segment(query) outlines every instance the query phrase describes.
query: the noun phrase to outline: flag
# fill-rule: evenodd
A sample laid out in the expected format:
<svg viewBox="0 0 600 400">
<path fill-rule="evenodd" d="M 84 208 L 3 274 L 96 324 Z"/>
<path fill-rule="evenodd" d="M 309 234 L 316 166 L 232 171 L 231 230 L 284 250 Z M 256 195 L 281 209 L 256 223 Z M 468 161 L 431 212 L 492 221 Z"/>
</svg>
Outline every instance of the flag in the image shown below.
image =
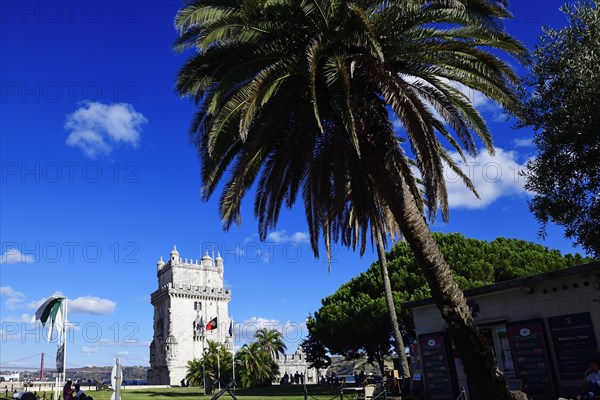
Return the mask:
<svg viewBox="0 0 600 400">
<path fill-rule="evenodd" d="M 196 327 L 196 328 L 198 331 L 202 331 L 204 330 L 204 326 L 203 317 L 200 317 L 200 319 Z"/>
<path fill-rule="evenodd" d="M 32 323 L 39 320 L 45 327 L 49 320 L 48 329 L 48 341 L 52 340 L 53 327 L 59 332 L 64 331 L 64 325 L 62 309 L 63 297 L 51 297 L 42 304 L 38 309 L 32 319 Z"/>
<path fill-rule="evenodd" d="M 208 331 L 217 329 L 217 317 L 213 318 L 215 319 L 210 320 L 206 326 L 206 330 Z"/>
<path fill-rule="evenodd" d="M 234 336 L 233 335 L 233 320 L 231 320 L 230 323 L 229 332 L 228 332 L 230 337 Z"/>
<path fill-rule="evenodd" d="M 64 353 L 65 345 L 64 343 L 58 347 L 56 358 L 56 366 L 57 372 L 61 373 L 63 372 L 64 364 Z"/>
</svg>

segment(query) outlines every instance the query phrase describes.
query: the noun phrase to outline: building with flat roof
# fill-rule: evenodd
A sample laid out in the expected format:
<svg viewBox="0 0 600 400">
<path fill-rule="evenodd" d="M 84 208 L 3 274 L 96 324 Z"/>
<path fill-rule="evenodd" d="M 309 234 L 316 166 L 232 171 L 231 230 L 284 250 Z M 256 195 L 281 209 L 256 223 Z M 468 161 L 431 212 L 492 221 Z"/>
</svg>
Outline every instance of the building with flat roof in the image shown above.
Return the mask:
<svg viewBox="0 0 600 400">
<path fill-rule="evenodd" d="M 600 357 L 598 348 L 600 336 L 600 262 L 593 263 L 499 283 L 465 291 L 476 324 L 493 348 L 497 358 L 499 367 L 504 373 L 512 388 L 522 390 L 531 398 L 538 400 L 555 400 L 558 396 L 574 397 L 580 389 L 590 357 Z M 464 373 L 459 355 L 453 347 L 448 333 L 446 324 L 432 299 L 408 302 L 402 306 L 412 310 L 418 345 L 413 347 L 418 358 L 416 377 L 421 378 L 425 399 L 454 400 L 462 387 L 469 391 L 469 382 Z M 469 399 L 478 400 L 474 393 L 469 393 Z"/>
</svg>

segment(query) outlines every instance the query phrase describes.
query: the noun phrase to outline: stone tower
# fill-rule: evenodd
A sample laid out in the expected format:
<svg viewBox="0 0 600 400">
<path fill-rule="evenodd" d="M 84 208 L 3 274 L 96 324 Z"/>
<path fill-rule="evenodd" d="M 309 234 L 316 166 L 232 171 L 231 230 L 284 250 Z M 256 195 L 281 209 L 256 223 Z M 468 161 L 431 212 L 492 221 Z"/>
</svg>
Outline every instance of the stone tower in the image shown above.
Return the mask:
<svg viewBox="0 0 600 400">
<path fill-rule="evenodd" d="M 220 255 L 214 259 L 207 254 L 200 260 L 182 259 L 174 245 L 168 261 L 164 262 L 161 256 L 157 264 L 158 289 L 151 295 L 151 303 L 154 308 L 154 335 L 150 347 L 150 369 L 148 373 L 148 383 L 159 385 L 179 385 L 187 373 L 187 362 L 195 358 L 201 358 L 208 340 L 222 342 L 231 350 L 232 344 L 228 334 L 230 320 L 228 313 L 228 303 L 231 297 L 230 291 L 223 288 L 224 264 Z M 205 330 L 206 324 L 217 317 L 217 329 Z"/>
</svg>

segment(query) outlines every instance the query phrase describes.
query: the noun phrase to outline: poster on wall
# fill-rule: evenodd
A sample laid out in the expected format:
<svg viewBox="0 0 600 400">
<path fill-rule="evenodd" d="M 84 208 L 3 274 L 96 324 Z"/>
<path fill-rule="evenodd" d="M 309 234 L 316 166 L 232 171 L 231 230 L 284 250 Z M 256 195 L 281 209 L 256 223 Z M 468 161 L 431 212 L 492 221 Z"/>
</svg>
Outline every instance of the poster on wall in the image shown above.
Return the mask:
<svg viewBox="0 0 600 400">
<path fill-rule="evenodd" d="M 548 322 L 553 345 L 560 376 L 561 379 L 580 379 L 582 375 L 582 370 L 586 368 L 591 353 L 598 348 L 591 317 L 589 312 L 565 315 L 548 318 Z"/>
<path fill-rule="evenodd" d="M 425 389 L 429 400 L 455 400 L 455 386 L 449 358 L 448 344 L 444 333 L 440 332 L 438 333 L 427 334 L 419 336 L 419 343 L 423 372 L 423 376 L 425 383 Z"/>
<path fill-rule="evenodd" d="M 538 400 L 552 400 L 556 399 L 554 386 L 547 349 L 543 326 L 543 321 L 540 319 L 514 322 L 506 324 L 513 360 L 517 376 L 521 381 L 523 391 L 531 398 Z"/>
</svg>

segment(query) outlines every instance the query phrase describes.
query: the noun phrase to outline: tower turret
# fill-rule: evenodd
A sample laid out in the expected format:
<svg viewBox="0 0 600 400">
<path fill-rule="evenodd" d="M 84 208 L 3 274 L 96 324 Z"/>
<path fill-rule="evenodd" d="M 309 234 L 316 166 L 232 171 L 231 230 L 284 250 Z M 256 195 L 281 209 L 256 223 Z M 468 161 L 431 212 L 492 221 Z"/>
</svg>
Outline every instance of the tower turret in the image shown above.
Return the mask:
<svg viewBox="0 0 600 400">
<path fill-rule="evenodd" d="M 175 264 L 179 263 L 179 253 L 176 248 L 176 245 L 174 245 L 173 249 L 170 254 L 170 258 L 171 264 Z"/>
<path fill-rule="evenodd" d="M 213 264 L 213 260 L 209 255 L 207 250 L 205 255 L 202 257 L 201 262 L 203 268 L 206 268 L 211 267 L 215 264 Z"/>
<path fill-rule="evenodd" d="M 158 262 L 157 263 L 157 270 L 160 271 L 163 267 L 165 264 L 164 260 L 163 259 L 161 255 L 160 258 Z"/>
</svg>

